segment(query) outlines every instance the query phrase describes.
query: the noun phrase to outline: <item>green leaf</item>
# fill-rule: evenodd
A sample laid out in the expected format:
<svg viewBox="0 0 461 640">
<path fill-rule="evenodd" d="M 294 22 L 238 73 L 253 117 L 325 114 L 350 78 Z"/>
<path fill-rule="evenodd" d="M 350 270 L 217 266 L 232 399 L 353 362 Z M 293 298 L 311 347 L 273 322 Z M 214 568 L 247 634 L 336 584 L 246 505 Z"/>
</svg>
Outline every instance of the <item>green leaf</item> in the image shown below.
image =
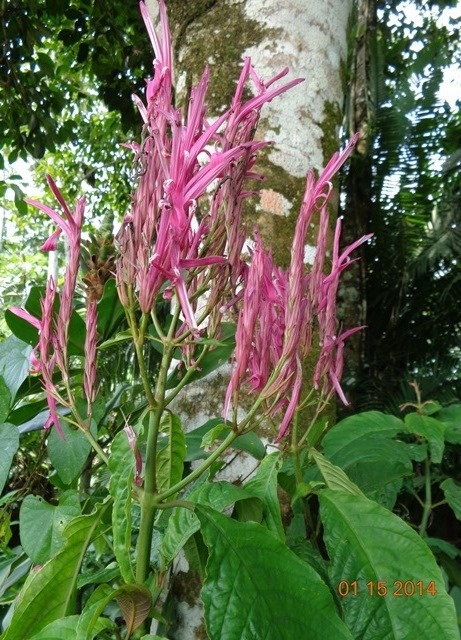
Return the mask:
<svg viewBox="0 0 461 640">
<path fill-rule="evenodd" d="M 51 505 L 38 496 L 27 495 L 22 504 L 20 511 L 20 537 L 23 548 L 34 564 L 43 564 L 53 556 L 65 543 L 64 531 L 70 521 L 80 515 L 81 511 L 77 492 L 69 491 L 62 495 L 59 504 L 55 506 Z"/>
<path fill-rule="evenodd" d="M 178 554 L 192 535 L 200 528 L 199 520 L 192 511 L 184 508 L 174 508 L 170 518 L 162 542 L 161 553 L 164 565 L 168 566 Z M 224 481 L 222 482 L 206 482 L 193 490 L 190 494 L 186 496 L 187 500 L 194 503 L 210 506 L 219 512 L 238 501 L 247 499 L 251 496 L 243 489 Z"/>
<path fill-rule="evenodd" d="M 222 418 L 214 418 L 197 428 L 187 433 L 186 438 L 187 452 L 185 461 L 192 461 L 209 457 L 210 453 L 204 450 L 202 446 L 202 442 L 208 432 L 218 425 L 222 425 Z M 265 447 L 260 438 L 254 432 L 250 432 L 236 438 L 232 444 L 232 448 L 243 451 L 250 454 L 255 458 L 261 460 L 265 457 L 266 453 Z M 221 433 L 221 438 L 225 439 L 230 432 L 230 428 L 226 427 Z"/>
<path fill-rule="evenodd" d="M 73 480 L 79 476 L 91 450 L 91 445 L 80 429 L 72 429 L 66 421 L 62 419 L 61 424 L 64 440 L 59 435 L 56 429 L 51 429 L 47 442 L 47 448 L 49 457 L 52 464 L 63 483 L 67 485 L 73 482 Z"/>
<path fill-rule="evenodd" d="M 414 413 L 410 413 L 405 416 L 405 422 L 410 432 L 423 437 L 428 441 L 432 462 L 436 463 L 440 463 L 442 459 L 445 444 L 444 439 L 445 425 L 441 422 L 431 417 Z"/>
<path fill-rule="evenodd" d="M 312 567 L 301 560 L 265 528 L 255 523 L 240 523 L 225 517 L 209 508 L 198 506 L 196 512 L 201 522 L 201 530 L 210 555 L 201 596 L 204 605 L 207 630 L 210 640 L 290 640 L 295 638 L 353 640 L 351 635 L 337 614 L 332 596 L 328 588 Z"/>
<path fill-rule="evenodd" d="M 3 377 L 0 374 L 0 423 L 4 422 L 8 416 L 10 407 L 11 399 L 11 394 L 9 389 Z"/>
<path fill-rule="evenodd" d="M 224 364 L 227 363 L 235 348 L 235 325 L 232 323 L 222 323 L 222 336 L 219 345 L 209 350 L 200 362 L 200 368 L 193 372 L 188 380 L 188 384 L 201 379 Z M 182 376 L 179 369 L 175 369 L 169 377 L 167 381 L 167 389 L 175 388 L 181 380 Z M 199 348 L 197 352 L 196 358 L 200 357 L 201 349 Z"/>
<path fill-rule="evenodd" d="M 444 423 L 446 427 L 445 432 L 445 441 L 454 444 L 461 444 L 461 404 L 454 404 L 440 410 L 435 416 L 439 421 Z"/>
<path fill-rule="evenodd" d="M 460 640 L 453 601 L 445 591 L 443 578 L 433 556 L 421 537 L 402 520 L 388 510 L 365 497 L 327 489 L 319 493 L 320 511 L 324 529 L 324 536 L 330 559 L 330 574 L 332 587 L 337 591 L 340 581 L 357 582 L 357 595 L 350 594 L 342 599 L 346 622 L 354 637 L 363 640 L 379 639 L 406 640 L 413 638 L 420 640 Z M 393 594 L 399 589 L 396 580 L 416 585 L 420 583 L 424 589 L 433 581 L 437 591 L 435 596 L 425 593 L 398 597 Z M 377 581 L 383 581 L 389 593 L 384 597 L 377 596 Z M 367 583 L 371 583 L 374 595 L 370 595 Z"/>
<path fill-rule="evenodd" d="M 117 434 L 112 443 L 109 461 L 109 468 L 112 473 L 108 490 L 113 498 L 112 521 L 113 531 L 114 553 L 119 564 L 122 577 L 126 583 L 135 582 L 134 574 L 131 562 L 131 534 L 131 508 L 132 500 L 131 496 L 135 462 L 134 454 L 130 447 L 126 433 L 122 430 Z"/>
<path fill-rule="evenodd" d="M 96 625 L 99 617 L 110 601 L 114 598 L 115 590 L 106 583 L 97 587 L 90 596 L 79 618 L 76 627 L 76 633 L 75 640 L 93 640 L 96 634 Z"/>
<path fill-rule="evenodd" d="M 412 474 L 413 468 L 410 453 L 405 443 L 397 440 L 399 434 L 407 431 L 403 422 L 396 417 L 375 411 L 371 411 L 348 417 L 341 421 L 327 433 L 323 441 L 324 455 L 335 465 L 341 468 L 353 482 L 359 486 L 362 491 L 371 497 L 377 497 L 385 485 Z"/>
<path fill-rule="evenodd" d="M 186 449 L 185 435 L 179 418 L 169 411 L 165 411 L 162 416 L 160 426 L 160 432 L 167 434 L 167 442 L 166 446 L 159 450 L 157 456 L 157 486 L 159 492 L 165 491 L 182 479 Z"/>
<path fill-rule="evenodd" d="M 17 316 L 7 309 L 5 312 L 5 319 L 12 332 L 17 338 L 34 347 L 38 344 L 38 330 L 25 320 Z M 68 347 L 69 355 L 83 355 L 86 329 L 84 319 L 74 310 L 70 318 L 69 329 L 69 340 Z M 23 306 L 30 314 L 39 319 L 41 318 L 41 301 L 44 297 L 46 288 L 35 286 L 31 288 L 28 298 Z M 55 297 L 54 310 L 56 314 L 59 309 L 59 298 Z"/>
<path fill-rule="evenodd" d="M 77 614 L 72 616 L 68 616 L 54 621 L 49 624 L 37 634 L 36 634 L 29 640 L 77 640 L 76 633 L 76 627 L 79 617 Z"/>
<path fill-rule="evenodd" d="M 19 433 L 17 428 L 14 424 L 4 423 L 0 425 L 0 435 L 1 447 L 2 447 L 0 455 L 0 493 L 2 492 L 8 477 L 12 461 L 19 447 Z"/>
<path fill-rule="evenodd" d="M 1 640 L 23 640 L 42 630 L 47 624 L 71 614 L 75 608 L 76 588 L 77 577 L 87 548 L 93 537 L 96 528 L 107 505 L 99 506 L 93 514 L 80 516 L 69 523 L 64 531 L 65 545 L 58 553 L 41 568 L 32 570 L 19 596 L 10 624 L 4 634 Z"/>
<path fill-rule="evenodd" d="M 97 571 L 92 570 L 81 574 L 78 579 L 77 583 L 78 589 L 89 584 L 99 584 L 112 582 L 120 578 L 120 571 L 117 562 L 111 562 L 107 565 Z"/>
<path fill-rule="evenodd" d="M 263 517 L 262 524 L 280 540 L 285 542 L 285 534 L 282 522 L 280 510 L 280 504 L 277 491 L 278 483 L 277 479 L 279 470 L 282 462 L 282 453 L 276 452 L 265 457 L 261 463 L 255 475 L 244 486 L 245 490 L 250 494 L 260 499 L 263 505 Z"/>
<path fill-rule="evenodd" d="M 223 422 L 213 427 L 208 431 L 204 435 L 200 444 L 200 449 L 210 450 L 213 444 L 216 440 L 226 428 L 226 426 Z"/>
<path fill-rule="evenodd" d="M 27 344 L 13 335 L 9 335 L 4 341 L 0 343 L 0 375 L 2 375 L 13 399 L 15 397 L 20 387 L 29 374 L 31 347 Z"/>
<path fill-rule="evenodd" d="M 445 498 L 449 505 L 452 509 L 457 519 L 461 521 L 461 488 L 452 478 L 448 478 L 439 485 L 444 492 Z"/>
<path fill-rule="evenodd" d="M 461 551 L 457 547 L 450 543 L 442 539 L 429 537 L 425 537 L 424 540 L 431 550 L 436 552 L 438 551 L 447 554 L 450 558 L 454 559 L 459 556 L 461 556 Z"/>
<path fill-rule="evenodd" d="M 131 329 L 126 330 L 116 334 L 113 338 L 109 339 L 98 345 L 98 349 L 104 349 L 109 348 L 117 344 L 124 342 L 129 341 L 133 339 L 133 335 Z"/>
<path fill-rule="evenodd" d="M 98 303 L 97 313 L 98 312 L 97 328 L 98 334 L 104 341 L 113 335 L 114 332 L 120 328 L 121 321 L 125 316 L 124 309 L 119 299 L 115 279 L 111 278 L 105 284 L 102 298 Z"/>
<path fill-rule="evenodd" d="M 337 466 L 334 465 L 321 454 L 314 449 L 311 449 L 309 453 L 314 460 L 322 475 L 328 488 L 334 490 L 345 491 L 352 494 L 359 495 L 364 495 L 356 484 L 351 481 L 343 470 Z"/>
</svg>

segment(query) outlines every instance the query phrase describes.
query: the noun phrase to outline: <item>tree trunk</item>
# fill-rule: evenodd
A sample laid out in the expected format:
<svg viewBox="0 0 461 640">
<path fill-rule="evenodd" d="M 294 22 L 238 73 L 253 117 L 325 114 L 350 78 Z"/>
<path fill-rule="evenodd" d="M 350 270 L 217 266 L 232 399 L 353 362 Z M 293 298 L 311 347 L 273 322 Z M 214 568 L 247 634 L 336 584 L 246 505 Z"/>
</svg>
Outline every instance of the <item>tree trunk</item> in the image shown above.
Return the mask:
<svg viewBox="0 0 461 640">
<path fill-rule="evenodd" d="M 346 246 L 370 231 L 369 224 L 372 201 L 372 158 L 371 151 L 375 101 L 371 90 L 376 73 L 373 66 L 376 62 L 376 57 L 373 53 L 376 29 L 376 0 L 360 0 L 357 5 L 356 34 L 351 51 L 350 70 L 350 78 L 347 91 L 347 128 L 350 135 L 360 131 L 360 139 L 351 160 L 345 187 L 346 195 L 346 203 L 342 237 L 342 245 Z M 356 252 L 354 257 L 360 258 L 344 272 L 339 295 L 338 313 L 345 327 L 362 326 L 367 325 L 366 292 L 366 252 L 363 244 Z M 357 405 L 363 373 L 366 329 L 351 336 L 345 344 L 345 369 L 343 377 L 344 387 L 352 406 Z"/>
</svg>

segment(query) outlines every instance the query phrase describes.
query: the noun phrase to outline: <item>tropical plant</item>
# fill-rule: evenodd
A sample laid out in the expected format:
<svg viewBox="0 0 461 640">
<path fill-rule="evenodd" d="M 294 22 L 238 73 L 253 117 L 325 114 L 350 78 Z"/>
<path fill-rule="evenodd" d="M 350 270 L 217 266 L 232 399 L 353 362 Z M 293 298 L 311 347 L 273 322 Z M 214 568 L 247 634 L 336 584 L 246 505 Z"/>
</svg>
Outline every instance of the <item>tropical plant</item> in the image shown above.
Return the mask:
<svg viewBox="0 0 461 640">
<path fill-rule="evenodd" d="M 79 197 L 71 210 L 51 176 L 47 181 L 61 212 L 37 200 L 28 200 L 57 225 L 41 249 L 54 251 L 61 235 L 68 242 L 68 260 L 62 288 L 50 277 L 44 288 L 32 290 L 24 306 L 10 309 L 5 316 L 14 336 L 4 342 L 0 362 L 0 406 L 3 447 L 0 462 L 0 482 L 6 483 L 12 461 L 15 480 L 20 432 L 33 432 L 27 444 L 35 447 L 36 466 L 28 471 L 29 487 L 16 486 L 3 499 L 4 559 L 2 565 L 5 640 L 32 640 L 142 637 L 146 640 L 170 636 L 164 600 L 174 562 L 182 550 L 201 578 L 206 634 L 212 639 L 368 638 L 459 639 L 454 603 L 425 538 L 432 509 L 430 466 L 441 461 L 447 421 L 429 418 L 421 401 L 405 421 L 375 412 L 348 419 L 325 435 L 324 411 L 336 393 L 345 402 L 341 382 L 345 341 L 361 327 L 340 330 L 335 307 L 339 278 L 352 261 L 351 253 L 371 237 L 367 234 L 340 251 L 341 219 L 329 243 L 329 204 L 334 176 L 350 155 L 358 137 L 332 158 L 317 178 L 309 171 L 287 269 L 277 268 L 256 230 L 250 243 L 242 221 L 242 202 L 252 194 L 245 181 L 260 178 L 254 170 L 257 153 L 268 143 L 253 139 L 262 106 L 301 81 L 276 84 L 287 72 L 262 82 L 246 58 L 230 108 L 211 124 L 205 119 L 209 69 L 193 89 L 185 113 L 173 106 L 173 59 L 165 3 L 160 0 L 161 28 L 157 33 L 143 3 L 140 8 L 156 54 L 154 78 L 147 83 L 146 102 L 136 99 L 145 128 L 141 143 L 132 143 L 138 179 L 130 208 L 116 237 L 116 254 L 109 270 L 98 266 L 79 279 L 85 200 Z M 187 387 L 232 358 L 232 370 L 223 402 L 223 414 L 188 434 L 170 405 Z M 419 534 L 391 511 L 404 478 L 412 474 L 412 461 L 426 461 L 426 496 Z M 229 448 L 244 449 L 260 461 L 255 474 L 240 487 L 220 479 L 216 474 Z M 132 355 L 120 390 L 101 374 L 104 351 L 121 344 L 129 345 Z M 306 237 L 315 216 L 319 220 L 315 260 L 308 274 L 303 261 Z M 442 486 L 457 515 L 459 490 L 454 477 L 444 478 Z M 308 355 L 316 360 L 306 391 L 302 365 Z M 264 422 L 270 438 L 270 454 L 254 431 Z M 291 515 L 283 522 L 279 495 L 283 487 Z M 19 542 L 10 515 L 19 502 Z M 149 369 L 150 343 L 160 356 Z M 45 426 L 47 466 L 43 439 L 32 431 Z M 244 391 L 250 400 L 246 412 L 240 410 Z M 245 96 L 249 80 L 254 84 L 254 97 Z M 32 484 L 50 465 L 54 472 Z"/>
</svg>

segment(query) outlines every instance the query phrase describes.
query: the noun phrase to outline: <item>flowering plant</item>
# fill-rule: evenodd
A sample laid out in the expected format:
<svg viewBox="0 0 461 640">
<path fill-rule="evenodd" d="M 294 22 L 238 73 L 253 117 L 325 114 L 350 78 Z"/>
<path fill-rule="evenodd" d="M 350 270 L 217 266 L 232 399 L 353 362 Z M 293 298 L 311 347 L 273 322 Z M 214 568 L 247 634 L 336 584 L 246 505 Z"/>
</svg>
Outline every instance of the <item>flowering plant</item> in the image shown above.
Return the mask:
<svg viewBox="0 0 461 640">
<path fill-rule="evenodd" d="M 324 425 L 319 418 L 335 393 L 346 403 L 341 384 L 345 340 L 362 327 L 341 330 L 335 313 L 339 276 L 352 260 L 351 254 L 369 235 L 340 250 L 341 220 L 336 223 L 329 259 L 329 202 L 333 177 L 352 153 L 356 137 L 328 163 L 317 179 L 309 171 L 287 270 L 276 266 L 256 229 L 249 240 L 241 216 L 250 181 L 262 178 L 255 170 L 258 152 L 269 143 L 253 139 L 262 107 L 269 101 L 300 83 L 299 79 L 280 84 L 287 70 L 264 82 L 246 58 L 230 108 L 213 122 L 207 121 L 206 100 L 209 72 L 206 68 L 183 113 L 174 107 L 171 42 L 164 0 L 160 0 L 161 29 L 157 32 L 142 1 L 140 8 L 156 54 L 154 78 L 147 82 L 145 102 L 135 97 L 144 124 L 142 142 L 126 145 L 133 151 L 138 180 L 130 208 L 115 238 L 116 254 L 108 276 L 97 288 L 92 278 L 85 277 L 85 324 L 76 310 L 85 204 L 83 197 L 71 210 L 51 176 L 47 180 L 62 212 L 30 199 L 29 203 L 45 213 L 58 226 L 41 249 L 54 250 L 62 233 L 70 249 L 62 288 L 50 278 L 38 309 L 12 308 L 8 317 L 11 327 L 20 334 L 25 322 L 35 330 L 30 370 L 40 378 L 48 407 L 44 424 L 57 455 L 53 456 L 63 491 L 56 509 L 63 528 L 51 526 L 51 545 L 32 539 L 30 524 L 44 504 L 25 500 L 21 509 L 21 538 L 34 566 L 1 637 L 12 639 L 120 637 L 120 620 L 110 613 L 109 604 L 116 599 L 126 627 L 126 638 L 143 632 L 168 633 L 162 609 L 176 558 L 182 552 L 203 578 L 202 597 L 207 632 L 210 638 L 353 638 L 352 614 L 343 615 L 319 540 L 316 495 L 320 501 L 328 551 L 341 542 L 334 509 L 360 509 L 371 517 L 373 509 L 359 487 L 317 450 Z M 191 441 L 171 405 L 183 390 L 230 357 L 232 368 L 220 415 L 196 431 L 204 438 L 192 456 Z M 128 388 L 142 387 L 127 415 L 120 404 L 109 402 L 100 366 L 104 351 L 120 344 L 132 344 L 134 372 L 127 374 Z M 215 478 L 217 461 L 232 447 L 244 448 L 262 460 L 254 476 L 242 487 Z M 314 220 L 317 226 L 316 254 L 309 271 L 303 262 L 307 233 Z M 291 501 L 292 522 L 285 532 L 277 491 L 280 482 Z M 96 552 L 115 558 L 92 581 L 89 560 Z M 273 425 L 270 455 L 253 432 L 263 422 Z M 317 353 L 312 380 L 305 377 L 303 362 Z M 120 321 L 114 327 L 105 310 L 109 304 Z M 156 371 L 149 368 L 148 356 L 153 351 L 158 354 Z M 93 479 L 84 484 L 77 478 L 84 467 Z M 244 89 L 251 80 L 255 96 L 244 99 Z M 375 503 L 377 517 L 386 519 L 383 508 Z M 221 513 L 233 506 L 233 519 Z M 243 395 L 248 408 L 243 414 L 240 407 Z M 352 584 L 356 574 L 344 576 Z"/>
</svg>

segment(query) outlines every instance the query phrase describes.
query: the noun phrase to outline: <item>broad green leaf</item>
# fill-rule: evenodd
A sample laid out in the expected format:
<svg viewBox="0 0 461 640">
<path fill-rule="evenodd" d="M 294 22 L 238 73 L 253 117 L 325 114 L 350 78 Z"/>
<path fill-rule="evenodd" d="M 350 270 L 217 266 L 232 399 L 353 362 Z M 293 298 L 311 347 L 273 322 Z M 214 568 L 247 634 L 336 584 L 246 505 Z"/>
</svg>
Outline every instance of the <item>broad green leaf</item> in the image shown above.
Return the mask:
<svg viewBox="0 0 461 640">
<path fill-rule="evenodd" d="M 204 424 L 186 434 L 186 438 L 187 452 L 185 461 L 193 461 L 199 459 L 207 458 L 211 453 L 205 451 L 202 445 L 203 438 L 215 427 L 222 424 L 222 418 L 216 418 L 208 421 Z M 265 447 L 260 438 L 254 432 L 250 432 L 235 439 L 232 445 L 233 449 L 245 451 L 257 459 L 261 460 L 265 457 L 266 453 Z M 227 426 L 220 434 L 222 439 L 226 438 L 230 431 Z"/>
<path fill-rule="evenodd" d="M 64 440 L 59 435 L 56 429 L 51 429 L 47 442 L 48 455 L 52 464 L 62 481 L 66 484 L 72 483 L 74 479 L 79 476 L 91 450 L 91 445 L 80 429 L 72 429 L 66 421 L 62 419 L 61 424 Z"/>
<path fill-rule="evenodd" d="M 282 454 L 277 452 L 265 457 L 261 463 L 256 473 L 245 485 L 245 490 L 250 494 L 260 499 L 263 505 L 263 518 L 262 523 L 279 539 L 283 542 L 285 539 L 285 534 L 281 518 L 280 508 L 280 504 L 277 492 L 278 483 L 277 479 L 282 460 Z"/>
<path fill-rule="evenodd" d="M 324 537 L 330 558 L 330 575 L 332 588 L 336 590 L 341 581 L 357 582 L 357 595 L 349 595 L 341 599 L 345 614 L 345 620 L 354 637 L 363 640 L 381 639 L 406 640 L 413 638 L 420 640 L 459 640 L 454 604 L 445 590 L 443 578 L 432 554 L 422 538 L 401 519 L 383 507 L 363 496 L 327 489 L 319 493 L 321 519 L 324 526 Z M 416 594 L 411 597 L 394 595 L 398 589 L 397 581 L 415 585 Z M 388 594 L 382 598 L 376 594 L 378 580 L 388 588 Z M 432 582 L 437 591 L 435 596 L 424 591 Z M 419 595 L 416 584 L 422 585 L 423 593 Z M 368 594 L 371 587 L 375 595 Z"/>
<path fill-rule="evenodd" d="M 192 511 L 184 508 L 174 508 L 170 518 L 162 542 L 161 553 L 164 565 L 168 566 L 182 549 L 188 540 L 200 527 L 199 520 Z M 209 506 L 218 511 L 222 510 L 238 501 L 247 499 L 251 496 L 243 489 L 227 482 L 205 482 L 186 496 L 188 501 L 198 504 Z"/>
<path fill-rule="evenodd" d="M 40 631 L 48 624 L 73 613 L 75 605 L 77 579 L 86 550 L 92 539 L 96 528 L 107 505 L 100 505 L 93 514 L 80 516 L 72 520 L 67 526 L 64 533 L 66 541 L 64 547 L 50 560 L 40 568 L 32 570 L 20 594 L 9 626 L 3 635 L 1 640 L 23 640 L 32 636 Z"/>
<path fill-rule="evenodd" d="M 453 404 L 440 410 L 435 416 L 439 421 L 444 423 L 446 428 L 445 431 L 445 441 L 454 444 L 461 444 L 461 404 Z"/>
<path fill-rule="evenodd" d="M 165 491 L 182 479 L 186 450 L 185 435 L 179 418 L 169 411 L 165 411 L 161 418 L 160 431 L 167 435 L 167 445 L 158 451 L 157 458 L 157 487 L 159 492 Z"/>
<path fill-rule="evenodd" d="M 439 485 L 444 492 L 445 498 L 449 505 L 452 509 L 457 519 L 461 521 L 461 488 L 452 478 L 448 478 Z"/>
<path fill-rule="evenodd" d="M 148 616 L 152 605 L 152 599 L 150 591 L 142 585 L 130 584 L 121 586 L 116 592 L 115 597 L 117 602 L 123 615 L 127 627 L 126 636 L 130 637 L 133 631 L 139 627 L 144 622 Z"/>
<path fill-rule="evenodd" d="M 362 491 L 371 497 L 376 498 L 384 486 L 412 473 L 413 467 L 409 451 L 406 444 L 397 439 L 399 434 L 407 431 L 403 422 L 394 416 L 385 414 L 375 411 L 371 411 L 348 417 L 341 421 L 328 432 L 323 441 L 324 455 L 335 465 L 343 469 L 349 478 L 360 487 Z"/>
<path fill-rule="evenodd" d="M 30 355 L 32 350 L 31 346 L 27 344 L 13 335 L 9 335 L 5 340 L 0 343 L 0 375 L 3 377 L 13 399 L 15 397 L 19 389 L 28 376 L 30 367 Z"/>
<path fill-rule="evenodd" d="M 21 543 L 25 551 L 35 564 L 43 564 L 53 556 L 65 543 L 64 531 L 68 523 L 81 514 L 80 505 L 77 492 L 69 491 L 62 495 L 57 506 L 51 505 L 38 496 L 27 495 L 22 504 L 20 511 L 20 535 Z"/>
<path fill-rule="evenodd" d="M 112 443 L 109 461 L 109 468 L 111 472 L 109 491 L 113 499 L 112 517 L 114 553 L 119 564 L 122 577 L 127 584 L 135 581 L 131 560 L 131 537 L 132 533 L 131 526 L 131 508 L 132 500 L 131 496 L 135 462 L 135 456 L 130 447 L 126 433 L 122 430 L 117 434 Z"/>
<path fill-rule="evenodd" d="M 72 616 L 68 616 L 54 621 L 49 624 L 37 634 L 36 634 L 29 640 L 77 640 L 76 629 L 79 617 L 77 614 Z"/>
<path fill-rule="evenodd" d="M 321 454 L 314 449 L 311 449 L 310 453 L 323 477 L 328 488 L 335 490 L 345 491 L 352 494 L 363 495 L 362 492 L 356 484 L 351 481 L 343 470 L 329 461 Z"/>
<path fill-rule="evenodd" d="M 103 340 L 107 340 L 116 330 L 120 328 L 120 324 L 125 315 L 124 309 L 119 299 L 115 279 L 111 278 L 105 283 L 102 297 L 98 304 L 97 310 L 98 314 L 97 327 L 98 334 Z"/>
<path fill-rule="evenodd" d="M 332 596 L 327 586 L 312 567 L 300 559 L 265 528 L 255 523 L 240 523 L 225 517 L 209 508 L 198 506 L 196 512 L 201 522 L 201 531 L 210 554 L 201 597 L 204 604 L 207 630 L 210 640 L 291 640 L 297 638 L 308 638 L 312 640 L 352 640 L 352 636 L 337 614 Z"/>
<path fill-rule="evenodd" d="M 1 444 L 0 461 L 0 493 L 2 492 L 8 477 L 12 461 L 19 447 L 19 433 L 17 428 L 14 424 L 4 423 L 0 425 L 0 440 Z"/>
<path fill-rule="evenodd" d="M 414 413 L 410 413 L 405 416 L 405 423 L 411 433 L 424 437 L 428 442 L 432 461 L 437 464 L 441 462 L 445 444 L 444 439 L 445 426 L 442 422 L 431 417 Z"/>
</svg>

